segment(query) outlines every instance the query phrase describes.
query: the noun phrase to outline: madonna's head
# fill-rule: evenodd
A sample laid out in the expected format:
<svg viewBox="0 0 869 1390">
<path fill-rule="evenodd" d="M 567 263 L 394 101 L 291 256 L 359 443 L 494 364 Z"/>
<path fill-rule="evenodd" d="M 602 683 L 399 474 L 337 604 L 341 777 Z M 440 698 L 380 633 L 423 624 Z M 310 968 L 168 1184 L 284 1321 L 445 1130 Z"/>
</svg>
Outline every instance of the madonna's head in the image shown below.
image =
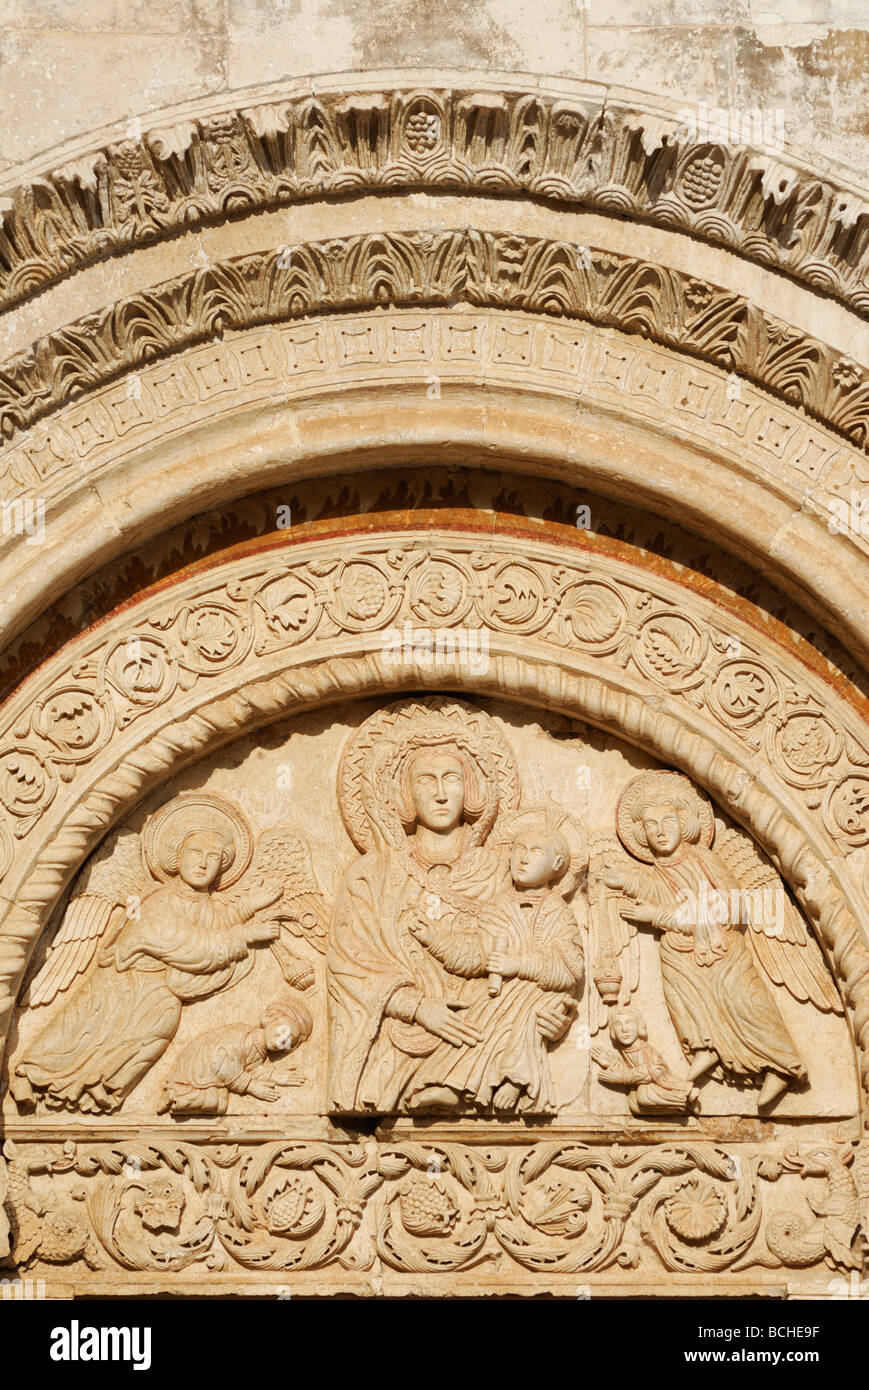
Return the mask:
<svg viewBox="0 0 869 1390">
<path fill-rule="evenodd" d="M 485 804 L 485 793 L 480 772 L 473 760 L 455 744 L 445 743 L 418 747 L 406 758 L 399 780 L 398 811 L 406 830 L 418 824 L 437 832 L 447 833 L 465 820 L 475 820 L 481 813 Z"/>
</svg>

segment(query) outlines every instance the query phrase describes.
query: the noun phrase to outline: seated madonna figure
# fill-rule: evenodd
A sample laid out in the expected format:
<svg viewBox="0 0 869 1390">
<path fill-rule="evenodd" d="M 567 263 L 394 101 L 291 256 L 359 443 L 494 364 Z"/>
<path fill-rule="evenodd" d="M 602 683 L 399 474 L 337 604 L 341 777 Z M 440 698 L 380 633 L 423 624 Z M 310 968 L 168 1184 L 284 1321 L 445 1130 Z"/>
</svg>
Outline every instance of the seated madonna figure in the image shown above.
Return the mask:
<svg viewBox="0 0 869 1390">
<path fill-rule="evenodd" d="M 348 869 L 334 907 L 328 956 L 330 1027 L 330 1092 L 334 1109 L 350 1113 L 387 1112 L 403 1108 L 421 1065 L 439 1046 L 474 1048 L 482 1042 L 482 1032 L 463 1017 L 468 1003 L 459 996 L 464 981 L 453 974 L 412 934 L 411 925 L 436 909 L 475 916 L 509 881 L 503 857 L 486 843 L 499 807 L 499 780 L 493 761 L 475 732 L 418 705 L 418 713 L 392 741 L 380 740 L 368 752 L 359 778 L 367 816 L 369 849 Z M 541 1018 L 540 1028 L 563 1028 L 564 1021 L 557 1007 Z"/>
</svg>

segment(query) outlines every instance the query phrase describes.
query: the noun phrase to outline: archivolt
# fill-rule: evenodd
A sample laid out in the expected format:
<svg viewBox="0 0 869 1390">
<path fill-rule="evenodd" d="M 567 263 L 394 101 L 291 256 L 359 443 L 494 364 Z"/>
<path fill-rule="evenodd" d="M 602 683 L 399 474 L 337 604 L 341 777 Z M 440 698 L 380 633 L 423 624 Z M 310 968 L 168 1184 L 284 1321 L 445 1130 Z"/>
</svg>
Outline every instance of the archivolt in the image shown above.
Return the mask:
<svg viewBox="0 0 869 1390">
<path fill-rule="evenodd" d="M 370 190 L 447 190 L 462 194 L 508 193 L 535 202 L 594 208 L 704 239 L 836 297 L 864 316 L 869 310 L 867 263 L 869 212 L 864 194 L 841 169 L 819 173 L 795 146 L 774 154 L 763 148 L 763 131 L 700 128 L 690 112 L 656 97 L 583 83 L 496 73 L 406 71 L 328 77 L 259 89 L 238 106 L 216 98 L 155 115 L 141 139 L 122 126 L 54 152 L 51 158 L 25 169 L 0 198 L 0 301 L 9 304 L 88 265 L 205 224 L 251 211 Z"/>
<path fill-rule="evenodd" d="M 869 661 L 864 539 L 858 533 L 834 534 L 831 507 L 860 476 L 864 456 L 787 403 L 710 365 L 636 335 L 527 312 L 426 306 L 318 316 L 226 333 L 71 403 L 4 453 L 6 490 L 13 507 L 35 497 L 45 502 L 45 538 L 37 553 L 22 534 L 0 540 L 3 639 L 8 640 L 75 582 L 123 550 L 207 506 L 212 508 L 259 488 L 361 467 L 454 462 L 556 476 L 575 486 L 579 504 L 586 490 L 647 505 L 776 574 L 782 587 Z M 142 320 L 133 320 L 138 343 L 146 341 Z M 151 334 L 168 330 L 160 319 Z"/>
<path fill-rule="evenodd" d="M 689 274 L 607 250 L 514 233 L 454 229 L 433 231 L 408 228 L 397 233 L 378 231 L 251 254 L 193 272 L 112 304 L 52 333 L 0 365 L 0 434 L 9 438 L 81 394 L 148 363 L 231 330 L 301 319 L 314 314 L 387 306 L 452 307 L 463 305 L 545 314 L 619 328 L 730 370 L 799 406 L 851 442 L 865 448 L 869 439 L 869 383 L 861 367 L 837 350 L 762 312 L 750 301 Z"/>
<path fill-rule="evenodd" d="M 64 888 L 108 829 L 181 766 L 208 755 L 239 734 L 301 710 L 355 697 L 426 687 L 490 694 L 559 711 L 609 731 L 696 778 L 773 856 L 823 943 L 845 996 L 861 1056 L 862 1083 L 869 1087 L 869 952 L 857 923 L 867 904 L 847 859 L 869 839 L 869 826 L 854 816 L 852 792 L 866 785 L 867 754 L 860 719 L 826 681 L 758 628 L 729 616 L 725 634 L 717 604 L 636 564 L 586 552 L 573 560 L 570 549 L 522 536 L 492 544 L 491 536 L 404 531 L 277 547 L 234 558 L 150 594 L 85 635 L 31 677 L 7 706 L 0 770 L 6 864 L 0 944 L 4 1020 L 7 1025 L 28 959 Z M 474 671 L 455 649 L 436 669 L 410 656 L 393 661 L 382 637 L 386 627 L 419 622 L 418 597 L 427 566 L 450 570 L 457 599 L 449 617 L 427 622 L 445 630 L 473 623 L 488 631 L 489 669 Z M 85 715 L 92 744 L 65 743 L 60 732 L 69 705 Z M 796 720 L 813 721 L 812 758 L 804 761 L 805 738 L 787 739 L 781 732 Z M 141 689 L 126 672 L 145 660 L 149 678 Z M 516 611 L 497 596 L 523 593 Z M 367 597 L 360 611 L 351 602 L 359 591 Z M 747 717 L 744 696 L 756 692 Z"/>
<path fill-rule="evenodd" d="M 445 459 L 556 474 L 607 495 L 633 497 L 756 562 L 868 662 L 864 536 L 830 534 L 831 509 L 863 486 L 869 415 L 869 378 L 855 360 L 866 325 L 867 216 L 862 195 L 838 176 L 821 177 L 796 150 L 780 155 L 691 135 L 685 113 L 635 94 L 513 76 L 426 72 L 353 76 L 261 89 L 233 108 L 218 99 L 161 115 L 138 141 L 116 130 L 56 153 L 48 168 L 32 168 L 0 204 L 0 297 L 18 350 L 0 370 L 0 427 L 11 440 L 0 457 L 4 502 L 46 504 L 47 537 L 37 566 L 19 534 L 0 539 L 0 616 L 6 641 L 84 574 L 201 505 L 295 477 L 352 468 L 354 451 L 372 465 Z M 112 257 L 123 255 L 135 289 L 118 299 Z M 627 218 L 643 257 L 616 234 Z M 780 271 L 792 278 L 778 317 Z M 191 229 L 212 237 L 210 260 Z M 285 244 L 303 213 L 308 232 Z M 583 244 L 582 218 L 601 233 Z"/>
</svg>

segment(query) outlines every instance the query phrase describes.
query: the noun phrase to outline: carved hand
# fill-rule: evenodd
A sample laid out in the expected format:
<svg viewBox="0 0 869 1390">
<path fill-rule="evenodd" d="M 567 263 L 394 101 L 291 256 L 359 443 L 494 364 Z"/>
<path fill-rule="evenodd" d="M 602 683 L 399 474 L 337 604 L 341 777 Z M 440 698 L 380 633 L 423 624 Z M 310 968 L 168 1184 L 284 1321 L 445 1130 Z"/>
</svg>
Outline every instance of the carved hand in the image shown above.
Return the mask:
<svg viewBox="0 0 869 1390">
<path fill-rule="evenodd" d="M 538 1031 L 543 1041 L 554 1042 L 561 1038 L 567 1030 L 572 1017 L 575 1012 L 575 1006 L 564 1000 L 551 1000 L 543 1003 L 539 1008 L 537 1014 Z"/>
<path fill-rule="evenodd" d="M 518 958 L 498 950 L 493 950 L 487 958 L 485 969 L 487 974 L 496 974 L 506 978 L 511 978 L 519 974 L 520 962 Z"/>
<path fill-rule="evenodd" d="M 640 925 L 654 925 L 658 910 L 654 905 L 637 902 L 621 911 L 621 916 Z"/>
<path fill-rule="evenodd" d="M 266 922 L 251 926 L 246 929 L 247 940 L 249 945 L 264 944 L 269 944 L 277 940 L 280 934 L 280 924 L 276 922 Z"/>
<path fill-rule="evenodd" d="M 607 887 L 617 891 L 628 892 L 627 883 L 627 874 L 623 867 L 619 864 L 615 862 L 605 864 L 603 872 L 603 880 Z"/>
<path fill-rule="evenodd" d="M 267 1080 L 253 1080 L 248 1087 L 248 1094 L 265 1101 L 272 1101 L 278 1098 L 278 1087 L 274 1082 Z"/>
<path fill-rule="evenodd" d="M 408 912 L 405 916 L 405 924 L 409 933 L 424 946 L 429 946 L 433 938 L 432 925 L 423 919 L 417 918 L 415 914 Z"/>
<path fill-rule="evenodd" d="M 269 882 L 260 881 L 250 893 L 250 901 L 255 911 L 260 911 L 270 906 L 279 900 L 282 895 L 283 889 L 279 881 L 273 880 Z"/>
<path fill-rule="evenodd" d="M 456 1047 L 465 1044 L 474 1045 L 483 1039 L 479 1030 L 456 1015 L 453 1011 L 467 1008 L 467 1004 L 460 1001 L 446 999 L 442 1000 L 423 998 L 416 1011 L 415 1021 L 428 1031 Z"/>
<path fill-rule="evenodd" d="M 591 1051 L 591 1056 L 593 1060 L 603 1071 L 609 1067 L 611 1059 L 606 1052 L 600 1049 L 594 1048 Z"/>
</svg>

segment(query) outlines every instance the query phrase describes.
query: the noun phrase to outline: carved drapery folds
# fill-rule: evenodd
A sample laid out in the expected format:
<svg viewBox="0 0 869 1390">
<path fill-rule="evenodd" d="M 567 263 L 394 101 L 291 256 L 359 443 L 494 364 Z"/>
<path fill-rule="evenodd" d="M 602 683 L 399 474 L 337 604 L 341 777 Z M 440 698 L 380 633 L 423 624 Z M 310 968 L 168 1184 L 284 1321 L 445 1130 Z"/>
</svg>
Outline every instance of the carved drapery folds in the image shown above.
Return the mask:
<svg viewBox="0 0 869 1390">
<path fill-rule="evenodd" d="M 4 677 L 11 692 L 0 706 L 0 1012 L 4 1041 L 0 1246 L 12 1266 L 67 1292 L 479 1292 L 661 1291 L 834 1296 L 862 1271 L 869 1068 L 869 734 L 858 679 L 804 613 L 865 651 L 867 380 L 867 207 L 859 191 L 787 154 L 696 137 L 680 114 L 578 86 L 406 75 L 266 90 L 231 108 L 215 102 L 64 153 L 0 197 L 0 298 L 10 329 L 0 375 Z M 598 536 L 579 492 L 566 512 L 515 508 L 453 480 L 440 511 L 402 499 L 402 472 L 431 460 L 548 475 L 679 522 L 652 542 L 614 517 Z M 170 560 L 151 589 L 133 546 L 245 493 L 262 514 L 258 538 L 226 532 L 201 563 Z M 328 506 L 284 527 L 260 489 L 335 475 Z M 727 547 L 802 608 L 788 607 L 680 547 L 688 530 Z M 389 500 L 357 478 L 363 467 L 395 470 Z M 100 572 L 90 597 L 72 588 L 111 560 L 129 573 Z"/>
<path fill-rule="evenodd" d="M 830 1088 L 828 1064 L 847 1069 L 846 1023 L 863 1042 L 865 952 L 850 914 L 860 899 L 863 753 L 857 715 L 791 652 L 681 588 L 616 560 L 538 542 L 419 535 L 324 542 L 237 557 L 145 599 L 46 668 L 12 713 L 3 771 L 7 967 L 24 932 L 52 912 L 60 888 L 113 821 L 122 821 L 73 888 L 33 962 L 9 1052 L 5 1128 L 13 1257 L 19 1268 L 98 1290 L 120 1269 L 145 1280 L 308 1281 L 372 1292 L 406 1276 L 486 1280 L 500 1258 L 519 1288 L 626 1279 L 650 1287 L 666 1271 L 738 1289 L 797 1279 L 826 1294 L 860 1265 L 854 1090 Z M 311 769 L 289 764 L 287 803 L 270 808 L 269 773 L 224 772 L 222 783 L 155 795 L 136 813 L 143 792 L 233 737 L 333 701 L 377 694 Z M 487 695 L 555 709 L 634 742 L 680 773 L 597 772 L 595 745 L 571 722 L 571 771 L 527 742 L 539 716 L 515 711 L 510 728 L 485 710 Z M 467 694 L 389 699 L 383 691 L 459 684 Z M 354 1123 L 365 1115 L 408 1131 L 354 1140 Z M 541 1125 L 539 1136 L 499 1146 L 499 1126 Z M 142 1137 L 100 1139 L 99 1126 L 121 1122 Z M 63 1121 L 71 1139 L 46 1145 L 45 1126 Z M 319 1112 L 318 1137 L 292 1137 Z M 294 794 L 321 808 L 307 822 Z M 412 1131 L 419 1115 L 444 1138 Z"/>
</svg>

